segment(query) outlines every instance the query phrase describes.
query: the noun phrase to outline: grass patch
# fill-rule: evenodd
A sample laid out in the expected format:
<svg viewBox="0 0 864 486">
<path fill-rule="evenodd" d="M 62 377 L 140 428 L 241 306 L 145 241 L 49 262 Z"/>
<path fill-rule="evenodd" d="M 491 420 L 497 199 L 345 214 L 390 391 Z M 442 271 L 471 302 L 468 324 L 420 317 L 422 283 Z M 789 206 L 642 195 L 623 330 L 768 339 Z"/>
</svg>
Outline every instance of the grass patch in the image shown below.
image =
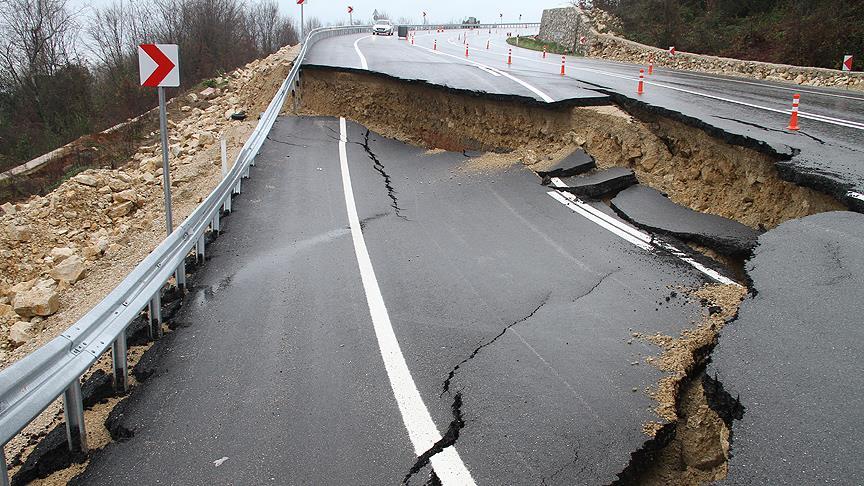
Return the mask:
<svg viewBox="0 0 864 486">
<path fill-rule="evenodd" d="M 545 46 L 548 53 L 556 54 L 579 55 L 579 53 L 573 51 L 572 49 L 565 47 L 553 42 L 547 42 L 541 41 L 533 37 L 514 37 L 506 38 L 507 43 L 514 46 L 542 52 Z"/>
</svg>

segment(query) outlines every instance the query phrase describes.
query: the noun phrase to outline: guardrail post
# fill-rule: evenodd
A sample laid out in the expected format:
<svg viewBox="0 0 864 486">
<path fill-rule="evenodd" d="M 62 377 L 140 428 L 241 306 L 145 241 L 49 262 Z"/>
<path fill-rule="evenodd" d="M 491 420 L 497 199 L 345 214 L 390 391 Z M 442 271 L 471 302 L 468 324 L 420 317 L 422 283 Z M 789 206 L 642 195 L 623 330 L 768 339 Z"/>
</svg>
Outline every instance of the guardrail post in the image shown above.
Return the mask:
<svg viewBox="0 0 864 486">
<path fill-rule="evenodd" d="M 185 257 L 184 260 L 180 263 L 175 272 L 175 278 L 177 286 L 180 291 L 184 290 L 186 286 L 186 272 Z"/>
<path fill-rule="evenodd" d="M 196 248 L 197 257 L 198 261 L 203 263 L 205 260 L 205 248 L 206 242 L 204 233 L 197 241 Z"/>
<path fill-rule="evenodd" d="M 218 209 L 215 213 L 211 222 L 211 230 L 217 233 L 217 235 L 220 231 L 220 212 Z"/>
<path fill-rule="evenodd" d="M 232 194 L 229 194 L 224 201 L 222 207 L 223 205 L 223 211 L 226 213 L 230 213 L 232 210 L 232 197 L 233 191 Z"/>
<path fill-rule="evenodd" d="M 234 189 L 234 194 L 240 194 L 241 192 L 241 184 L 242 178 L 239 180 L 238 180 L 236 185 Z"/>
<path fill-rule="evenodd" d="M 150 334 L 151 340 L 156 340 L 162 336 L 162 326 L 161 303 L 161 294 L 158 290 L 151 300 L 149 306 Z"/>
<path fill-rule="evenodd" d="M 113 382 L 115 391 L 121 392 L 125 393 L 128 389 L 128 369 L 127 348 L 126 331 L 124 330 L 116 339 L 112 346 L 113 376 Z"/>
<path fill-rule="evenodd" d="M 8 467 L 5 456 L 5 445 L 0 448 L 0 468 L 3 468 L 0 471 L 0 486 L 9 486 L 10 482 L 9 483 Z"/>
<path fill-rule="evenodd" d="M 70 385 L 64 393 L 63 398 L 64 418 L 66 425 L 67 438 L 70 451 L 87 453 L 88 449 L 84 418 L 83 401 L 80 383 L 80 379 L 76 379 Z"/>
</svg>

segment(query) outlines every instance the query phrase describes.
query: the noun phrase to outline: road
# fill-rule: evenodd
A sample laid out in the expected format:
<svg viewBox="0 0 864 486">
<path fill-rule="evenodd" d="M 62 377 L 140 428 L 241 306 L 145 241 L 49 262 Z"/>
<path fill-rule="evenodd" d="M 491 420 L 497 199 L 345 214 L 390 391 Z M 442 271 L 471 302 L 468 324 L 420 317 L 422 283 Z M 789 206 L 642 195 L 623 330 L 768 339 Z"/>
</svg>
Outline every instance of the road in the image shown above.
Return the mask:
<svg viewBox="0 0 864 486">
<path fill-rule="evenodd" d="M 669 297 L 674 285 L 697 287 L 711 279 L 684 262 L 637 246 L 581 216 L 548 194 L 535 175 L 521 166 L 488 174 L 468 170 L 462 153 L 426 154 L 424 150 L 380 137 L 353 123 L 345 124 L 345 158 L 340 157 L 340 120 L 327 118 L 281 118 L 276 124 L 249 182 L 209 253 L 211 260 L 195 278 L 190 302 L 177 318 L 182 328 L 158 343 L 158 372 L 133 394 L 124 410 L 123 426 L 136 432 L 130 441 L 113 443 L 94 457 L 79 484 L 335 484 L 397 484 L 418 464 L 409 484 L 425 483 L 431 471 L 416 460 L 443 436 L 459 432 L 453 444 L 431 458 L 437 475 L 446 484 L 605 484 L 614 480 L 645 440 L 642 425 L 657 418 L 645 390 L 664 375 L 651 366 L 633 366 L 658 350 L 632 337 L 631 332 L 677 334 L 704 311 L 697 303 Z"/>
<path fill-rule="evenodd" d="M 677 335 L 704 315 L 704 307 L 681 296 L 680 289 L 729 279 L 700 260 L 655 241 L 619 220 L 605 204 L 574 201 L 539 184 L 539 177 L 523 166 L 477 171 L 463 154 L 431 152 L 388 139 L 342 118 L 288 117 L 278 119 L 220 237 L 208 249 L 209 262 L 191 280 L 191 294 L 175 320 L 179 327 L 151 349 L 157 371 L 123 403 L 120 423 L 135 436 L 96 452 L 77 484 L 447 484 L 610 484 L 648 440 L 642 426 L 658 419 L 647 390 L 667 375 L 644 362 L 659 349 L 633 335 Z M 830 181 L 838 192 L 864 191 L 864 170 L 858 164 L 862 141 L 864 95 L 807 88 L 802 133 L 784 132 L 791 89 L 775 84 L 658 70 L 640 100 L 653 109 L 699 119 L 738 141 L 789 155 L 794 171 L 809 183 Z M 417 35 L 415 45 L 395 38 L 348 36 L 326 39 L 313 48 L 308 63 L 342 69 L 373 70 L 396 77 L 548 103 L 601 104 L 636 98 L 632 65 L 567 57 L 568 76 L 558 74 L 560 59 L 542 59 L 537 52 L 514 50 L 514 65 L 505 67 L 503 33 L 471 33 L 468 61 L 460 32 Z M 719 372 L 735 377 L 740 361 L 732 351 Z"/>
<path fill-rule="evenodd" d="M 637 96 L 636 89 L 639 69 L 645 66 L 570 56 L 566 56 L 566 76 L 560 76 L 561 56 L 549 55 L 545 60 L 540 53 L 507 45 L 505 31 L 458 31 L 417 32 L 414 44 L 394 37 L 359 35 L 329 38 L 316 45 L 307 59 L 307 64 L 378 72 L 403 79 L 415 79 L 459 89 L 528 98 L 545 103 L 592 104 L 609 95 L 619 102 L 637 101 L 668 116 L 698 121 L 702 127 L 737 144 L 747 145 L 792 160 L 780 165 L 790 167 L 787 177 L 796 182 L 830 193 L 851 207 L 864 209 L 864 95 L 851 91 L 817 88 L 657 68 L 646 80 L 645 94 Z M 793 92 L 801 94 L 801 130 L 796 133 L 787 130 Z M 464 40 L 467 34 L 469 55 L 466 59 Z M 513 49 L 511 66 L 506 63 L 509 50 Z"/>
</svg>

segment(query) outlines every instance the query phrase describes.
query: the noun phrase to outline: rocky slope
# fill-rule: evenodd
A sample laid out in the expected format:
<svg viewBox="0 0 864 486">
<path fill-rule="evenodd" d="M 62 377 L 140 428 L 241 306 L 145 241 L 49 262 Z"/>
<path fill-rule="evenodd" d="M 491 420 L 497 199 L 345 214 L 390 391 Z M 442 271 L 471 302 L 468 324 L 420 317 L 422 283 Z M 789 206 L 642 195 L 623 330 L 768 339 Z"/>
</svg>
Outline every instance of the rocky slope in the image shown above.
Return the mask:
<svg viewBox="0 0 864 486">
<path fill-rule="evenodd" d="M 61 184 L 57 189 L 43 197 L 35 196 L 23 203 L 0 205 L 0 367 L 4 367 L 63 331 L 106 295 L 126 274 L 164 238 L 164 228 L 161 151 L 158 145 L 142 146 L 125 167 L 116 170 L 104 169 L 88 170 Z M 180 223 L 215 186 L 221 177 L 219 139 L 225 137 L 229 147 L 229 163 L 233 161 L 263 111 L 286 76 L 299 48 L 287 47 L 264 59 L 255 61 L 214 81 L 215 87 L 187 94 L 176 100 L 181 106 L 182 119 L 169 119 L 171 174 L 175 224 Z M 249 114 L 245 121 L 231 121 L 231 115 L 242 110 Z"/>
</svg>

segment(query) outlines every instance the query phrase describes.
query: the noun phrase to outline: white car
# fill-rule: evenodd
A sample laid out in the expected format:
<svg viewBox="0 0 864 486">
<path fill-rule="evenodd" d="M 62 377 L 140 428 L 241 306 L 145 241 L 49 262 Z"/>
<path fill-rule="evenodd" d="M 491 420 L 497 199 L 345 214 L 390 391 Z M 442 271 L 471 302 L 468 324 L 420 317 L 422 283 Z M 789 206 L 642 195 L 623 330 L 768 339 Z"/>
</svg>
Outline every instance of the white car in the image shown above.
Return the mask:
<svg viewBox="0 0 864 486">
<path fill-rule="evenodd" d="M 385 35 L 392 36 L 394 33 L 394 27 L 391 22 L 387 19 L 379 19 L 374 25 L 372 31 L 372 35 Z"/>
</svg>

